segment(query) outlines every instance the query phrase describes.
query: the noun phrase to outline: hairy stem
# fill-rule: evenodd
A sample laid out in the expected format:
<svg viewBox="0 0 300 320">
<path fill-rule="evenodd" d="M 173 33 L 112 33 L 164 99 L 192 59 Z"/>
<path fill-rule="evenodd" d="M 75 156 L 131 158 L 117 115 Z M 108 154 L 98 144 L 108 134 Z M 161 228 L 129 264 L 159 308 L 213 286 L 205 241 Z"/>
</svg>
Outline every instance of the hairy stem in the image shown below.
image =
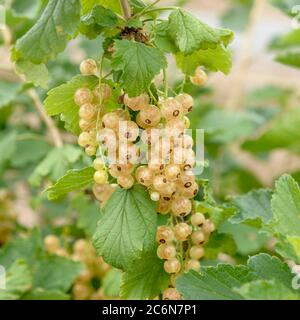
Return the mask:
<svg viewBox="0 0 300 320">
<path fill-rule="evenodd" d="M 120 1 L 122 8 L 125 19 L 128 20 L 131 18 L 131 8 L 129 4 L 128 0 L 120 0 Z"/>
</svg>

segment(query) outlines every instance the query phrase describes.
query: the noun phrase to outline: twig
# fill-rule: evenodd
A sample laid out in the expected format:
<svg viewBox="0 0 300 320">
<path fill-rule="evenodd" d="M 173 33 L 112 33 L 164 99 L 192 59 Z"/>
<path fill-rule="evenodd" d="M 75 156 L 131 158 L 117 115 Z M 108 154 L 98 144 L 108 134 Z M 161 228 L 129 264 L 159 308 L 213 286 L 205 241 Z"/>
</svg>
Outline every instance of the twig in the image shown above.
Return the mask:
<svg viewBox="0 0 300 320">
<path fill-rule="evenodd" d="M 131 18 L 131 8 L 129 4 L 128 0 L 120 0 L 120 1 L 122 8 L 125 19 L 128 20 Z"/>
<path fill-rule="evenodd" d="M 39 114 L 41 118 L 47 127 L 52 137 L 53 142 L 55 146 L 55 147 L 59 148 L 63 146 L 63 142 L 59 132 L 57 128 L 51 118 L 47 115 L 45 111 L 42 103 L 38 95 L 34 89 L 30 89 L 27 91 L 27 95 L 32 99 L 34 106 Z"/>
<path fill-rule="evenodd" d="M 242 44 L 240 53 L 240 57 L 239 61 L 236 66 L 236 69 L 232 83 L 232 93 L 229 97 L 226 104 L 226 109 L 236 110 L 243 105 L 244 101 L 244 92 L 245 86 L 247 79 L 247 75 L 251 60 L 251 53 L 253 45 L 254 35 L 255 28 L 262 15 L 266 2 L 266 0 L 255 0 L 250 13 L 248 24 L 246 28 L 245 35 Z"/>
</svg>

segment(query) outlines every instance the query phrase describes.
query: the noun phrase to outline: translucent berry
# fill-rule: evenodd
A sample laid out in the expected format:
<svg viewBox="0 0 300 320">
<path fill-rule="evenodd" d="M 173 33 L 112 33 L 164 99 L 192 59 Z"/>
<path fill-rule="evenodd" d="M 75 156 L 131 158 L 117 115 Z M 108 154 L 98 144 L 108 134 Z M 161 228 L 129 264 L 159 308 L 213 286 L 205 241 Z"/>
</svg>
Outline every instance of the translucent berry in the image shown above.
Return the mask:
<svg viewBox="0 0 300 320">
<path fill-rule="evenodd" d="M 160 103 L 161 111 L 163 117 L 168 120 L 177 119 L 182 117 L 183 113 L 182 105 L 174 98 L 169 98 L 164 100 L 163 99 Z"/>
<path fill-rule="evenodd" d="M 168 244 L 164 243 L 166 244 L 163 244 L 159 245 L 157 251 L 157 255 L 160 259 L 164 260 L 168 260 L 174 258 L 175 258 L 176 254 L 176 249 L 174 245 Z"/>
<path fill-rule="evenodd" d="M 192 233 L 191 237 L 193 244 L 198 245 L 200 245 L 204 243 L 205 241 L 205 236 L 203 232 L 201 231 L 196 231 Z"/>
<path fill-rule="evenodd" d="M 119 134 L 120 138 L 121 136 L 131 142 L 134 142 L 137 138 L 139 135 L 139 130 L 138 126 L 135 122 L 131 121 L 121 121 L 119 124 Z"/>
<path fill-rule="evenodd" d="M 157 192 L 154 191 L 150 193 L 150 196 L 151 200 L 156 202 L 159 201 L 160 197 L 160 194 Z"/>
<path fill-rule="evenodd" d="M 148 105 L 141 110 L 138 115 L 141 122 L 144 125 L 143 128 L 152 127 L 156 126 L 160 121 L 161 119 L 161 113 L 159 108 L 153 105 Z"/>
<path fill-rule="evenodd" d="M 168 273 L 178 273 L 180 271 L 181 267 L 181 265 L 178 259 L 174 258 L 171 259 L 164 262 L 164 270 Z"/>
<path fill-rule="evenodd" d="M 164 165 L 163 164 L 159 164 L 153 163 L 150 162 L 148 165 L 149 170 L 154 174 L 157 174 L 162 172 L 164 168 Z"/>
<path fill-rule="evenodd" d="M 204 70 L 202 70 L 199 66 L 196 70 L 195 75 L 190 77 L 190 79 L 192 83 L 198 86 L 203 86 L 207 81 L 207 75 Z"/>
<path fill-rule="evenodd" d="M 45 237 L 44 242 L 45 246 L 47 250 L 48 251 L 52 253 L 59 249 L 60 245 L 60 241 L 58 237 L 54 235 L 49 235 Z"/>
<path fill-rule="evenodd" d="M 156 237 L 156 241 L 159 243 L 168 243 L 173 241 L 174 239 L 174 233 L 172 229 L 170 227 L 166 226 L 160 226 L 157 228 Z"/>
<path fill-rule="evenodd" d="M 186 241 L 190 235 L 191 235 L 192 231 L 191 227 L 186 223 L 180 223 L 176 225 L 175 226 L 174 231 L 176 239 L 180 241 Z"/>
<path fill-rule="evenodd" d="M 134 111 L 139 111 L 141 110 L 149 104 L 150 100 L 148 95 L 146 94 L 142 94 L 139 96 L 130 98 L 127 93 L 126 95 L 125 93 L 124 100 L 124 104 L 129 108 Z"/>
<path fill-rule="evenodd" d="M 93 156 L 95 155 L 97 150 L 96 146 L 92 145 L 89 145 L 89 146 L 85 148 L 85 153 L 89 156 Z"/>
<path fill-rule="evenodd" d="M 183 135 L 182 140 L 183 143 L 182 144 L 183 148 L 188 149 L 192 149 L 194 142 L 192 137 L 188 135 Z"/>
<path fill-rule="evenodd" d="M 94 174 L 94 181 L 98 184 L 100 185 L 103 184 L 107 183 L 108 179 L 108 176 L 106 171 L 102 170 L 100 171 L 96 171 Z"/>
<path fill-rule="evenodd" d="M 74 99 L 75 103 L 79 106 L 83 105 L 87 103 L 91 103 L 93 99 L 93 95 L 90 89 L 86 88 L 80 88 L 75 92 Z"/>
<path fill-rule="evenodd" d="M 91 59 L 87 59 L 83 61 L 82 61 L 80 65 L 80 70 L 81 74 L 86 75 L 93 75 L 97 74 L 97 65 L 95 60 Z"/>
<path fill-rule="evenodd" d="M 179 166 L 178 165 L 170 164 L 168 166 L 167 164 L 164 171 L 165 177 L 166 175 L 167 180 L 171 181 L 175 181 L 179 178 L 181 171 Z"/>
<path fill-rule="evenodd" d="M 92 121 L 88 121 L 83 119 L 80 119 L 79 122 L 79 126 L 82 131 L 86 131 L 90 130 L 93 125 L 93 122 Z"/>
<path fill-rule="evenodd" d="M 164 290 L 163 295 L 163 300 L 181 300 L 182 298 L 179 292 L 174 288 L 168 288 Z"/>
<path fill-rule="evenodd" d="M 104 83 L 102 83 L 101 86 L 99 85 L 94 89 L 93 93 L 99 104 L 100 100 L 102 101 L 100 102 L 105 102 L 109 100 L 111 95 L 111 89 L 109 85 Z"/>
<path fill-rule="evenodd" d="M 151 185 L 153 180 L 153 174 L 150 169 L 146 166 L 141 166 L 137 168 L 135 175 L 136 178 L 139 183 L 147 187 Z"/>
<path fill-rule="evenodd" d="M 199 188 L 198 184 L 194 182 L 195 183 L 192 183 L 191 187 L 187 188 L 182 188 L 180 189 L 181 193 L 181 195 L 185 197 L 190 199 L 195 197 L 198 194 Z"/>
<path fill-rule="evenodd" d="M 209 234 L 213 232 L 214 230 L 215 232 L 215 226 L 213 222 L 207 219 L 203 224 L 202 229 L 205 234 Z"/>
<path fill-rule="evenodd" d="M 206 220 L 205 217 L 202 213 L 198 212 L 197 212 L 191 216 L 191 222 L 193 226 L 198 227 L 202 226 Z"/>
<path fill-rule="evenodd" d="M 124 189 L 129 189 L 133 186 L 134 182 L 134 178 L 130 175 L 122 175 L 118 177 L 117 181 L 121 188 L 122 187 Z"/>
<path fill-rule="evenodd" d="M 184 113 L 186 113 L 191 112 L 194 104 L 194 100 L 193 99 L 189 94 L 183 93 L 176 97 L 176 100 L 181 104 L 184 111 Z"/>
<path fill-rule="evenodd" d="M 106 114 L 102 117 L 102 125 L 105 129 L 106 128 L 114 130 L 118 130 L 119 126 L 119 121 L 120 123 L 121 119 L 118 114 L 117 112 L 110 112 Z"/>
<path fill-rule="evenodd" d="M 190 200 L 186 198 L 182 197 L 177 197 L 173 202 L 171 206 L 171 209 L 174 215 L 177 216 L 185 216 L 189 214 L 191 212 L 192 208 L 192 204 Z"/>
<path fill-rule="evenodd" d="M 105 166 L 101 158 L 97 158 L 93 161 L 93 165 L 94 169 L 98 171 L 103 170 L 103 169 Z"/>
<path fill-rule="evenodd" d="M 189 254 L 192 259 L 197 260 L 201 259 L 204 255 L 204 249 L 202 247 L 198 246 L 192 246 L 189 251 Z"/>
<path fill-rule="evenodd" d="M 198 260 L 190 259 L 192 260 L 188 260 L 186 263 L 185 268 L 187 270 L 192 270 L 199 271 L 200 267 L 200 264 Z"/>
<path fill-rule="evenodd" d="M 78 140 L 78 144 L 82 147 L 86 147 L 92 144 L 92 140 L 91 135 L 87 132 L 83 132 L 79 135 Z"/>
<path fill-rule="evenodd" d="M 165 200 L 161 198 L 158 203 L 157 210 L 157 212 L 163 215 L 164 215 L 170 212 L 170 209 L 171 205 L 170 201 Z"/>
<path fill-rule="evenodd" d="M 88 121 L 92 120 L 96 113 L 96 109 L 94 105 L 90 103 L 85 103 L 87 104 L 82 105 L 79 110 L 79 116 L 80 118 Z"/>
</svg>

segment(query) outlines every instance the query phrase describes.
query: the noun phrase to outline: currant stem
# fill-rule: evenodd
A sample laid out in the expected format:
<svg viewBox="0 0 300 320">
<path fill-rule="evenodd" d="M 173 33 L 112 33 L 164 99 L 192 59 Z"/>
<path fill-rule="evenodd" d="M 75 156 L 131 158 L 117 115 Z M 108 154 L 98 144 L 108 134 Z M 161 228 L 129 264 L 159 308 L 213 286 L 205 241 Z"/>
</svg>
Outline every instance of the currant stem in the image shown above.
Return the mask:
<svg viewBox="0 0 300 320">
<path fill-rule="evenodd" d="M 167 99 L 168 96 L 168 77 L 167 70 L 165 69 L 163 69 L 163 74 L 164 90 L 164 94 Z"/>
<path fill-rule="evenodd" d="M 120 4 L 121 4 L 124 16 L 125 19 L 128 20 L 131 18 L 131 8 L 129 3 L 128 0 L 120 0 Z"/>
</svg>

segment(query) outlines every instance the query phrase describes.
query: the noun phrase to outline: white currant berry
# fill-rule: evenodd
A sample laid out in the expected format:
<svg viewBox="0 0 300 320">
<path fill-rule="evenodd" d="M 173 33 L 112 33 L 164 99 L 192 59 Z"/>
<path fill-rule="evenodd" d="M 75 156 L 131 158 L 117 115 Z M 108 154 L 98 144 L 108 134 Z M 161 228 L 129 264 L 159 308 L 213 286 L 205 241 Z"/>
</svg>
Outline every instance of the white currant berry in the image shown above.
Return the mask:
<svg viewBox="0 0 300 320">
<path fill-rule="evenodd" d="M 119 121 L 120 123 L 121 119 L 118 114 L 117 112 L 110 112 L 106 114 L 102 117 L 102 124 L 103 128 L 106 128 L 114 130 L 118 130 L 119 126 Z"/>
<path fill-rule="evenodd" d="M 98 171 L 103 170 L 103 169 L 105 166 L 101 158 L 97 158 L 93 161 L 93 165 L 94 169 Z"/>
<path fill-rule="evenodd" d="M 186 149 L 192 149 L 194 144 L 193 138 L 191 136 L 187 135 L 183 135 L 182 140 L 183 143 L 182 144 L 183 148 Z"/>
<path fill-rule="evenodd" d="M 106 171 L 102 170 L 98 171 L 97 170 L 94 174 L 94 181 L 98 184 L 100 185 L 103 184 L 107 183 L 108 179 L 108 176 Z"/>
<path fill-rule="evenodd" d="M 123 163 L 129 163 L 134 164 L 138 163 L 138 159 L 140 155 L 140 153 L 139 149 L 137 145 L 129 142 L 129 143 L 119 145 L 118 155 L 122 162 Z"/>
<path fill-rule="evenodd" d="M 102 84 L 97 86 L 93 91 L 93 93 L 98 103 L 99 103 L 101 99 L 101 102 L 105 102 L 109 100 L 111 95 L 112 90 L 108 84 L 102 83 Z"/>
<path fill-rule="evenodd" d="M 82 147 L 86 147 L 92 144 L 92 140 L 91 135 L 87 132 L 83 132 L 79 135 L 78 140 L 78 144 Z"/>
<path fill-rule="evenodd" d="M 198 193 L 199 189 L 199 188 L 198 184 L 194 182 L 195 183 L 192 183 L 191 187 L 187 188 L 182 188 L 180 189 L 181 193 L 182 196 L 190 199 L 194 198 Z"/>
<path fill-rule="evenodd" d="M 82 105 L 79 110 L 79 116 L 81 119 L 89 121 L 92 120 L 96 113 L 96 109 L 94 105 L 90 103 L 85 103 L 87 104 Z"/>
<path fill-rule="evenodd" d="M 204 243 L 205 241 L 205 236 L 203 232 L 199 230 L 200 231 L 196 231 L 192 233 L 191 237 L 193 244 L 198 245 L 200 245 Z"/>
<path fill-rule="evenodd" d="M 95 60 L 91 59 L 87 59 L 83 61 L 82 61 L 80 65 L 80 70 L 81 74 L 86 75 L 93 75 L 97 74 L 97 64 Z"/>
<path fill-rule="evenodd" d="M 185 113 L 191 112 L 194 104 L 194 102 L 193 97 L 188 94 L 184 93 L 177 95 L 176 99 L 182 106 Z"/>
<path fill-rule="evenodd" d="M 156 237 L 156 241 L 159 243 L 169 243 L 173 241 L 174 239 L 174 233 L 172 229 L 170 227 L 166 226 L 160 226 L 157 228 Z"/>
<path fill-rule="evenodd" d="M 180 241 L 186 241 L 191 234 L 192 232 L 192 228 L 186 223 L 180 223 L 176 225 L 175 224 L 174 232 L 176 239 Z"/>
<path fill-rule="evenodd" d="M 198 86 L 203 86 L 207 81 L 207 75 L 205 71 L 199 67 L 198 67 L 195 72 L 195 75 L 190 77 L 190 81 L 194 84 Z"/>
<path fill-rule="evenodd" d="M 82 131 L 86 131 L 90 130 L 93 125 L 93 122 L 92 121 L 88 121 L 83 119 L 80 119 L 79 122 L 79 126 Z"/>
<path fill-rule="evenodd" d="M 164 174 L 167 179 L 167 180 L 172 181 L 176 181 L 179 177 L 181 173 L 180 167 L 177 165 L 173 164 L 169 164 L 168 166 L 167 164 L 164 170 Z"/>
<path fill-rule="evenodd" d="M 58 248 L 59 250 L 60 245 L 60 241 L 58 237 L 54 235 L 49 235 L 44 238 L 44 243 L 47 250 L 48 251 L 51 253 L 54 253 Z"/>
<path fill-rule="evenodd" d="M 214 230 L 215 232 L 215 226 L 213 222 L 207 219 L 206 219 L 202 226 L 202 229 L 205 234 L 209 234 L 213 232 Z"/>
<path fill-rule="evenodd" d="M 187 261 L 185 267 L 186 270 L 192 270 L 199 271 L 200 267 L 200 264 L 198 260 L 191 259 Z"/>
<path fill-rule="evenodd" d="M 131 142 L 134 142 L 137 138 L 139 135 L 139 130 L 138 126 L 135 122 L 131 121 L 121 121 L 119 124 L 119 136 L 121 136 Z"/>
<path fill-rule="evenodd" d="M 146 94 L 141 94 L 140 96 L 134 97 L 129 97 L 128 94 L 125 94 L 124 99 L 124 104 L 129 108 L 134 111 L 139 111 L 141 110 L 149 104 L 150 100 L 148 95 Z"/>
<path fill-rule="evenodd" d="M 93 99 L 93 95 L 90 89 L 86 88 L 79 88 L 75 93 L 74 95 L 74 99 L 75 103 L 79 106 L 81 106 L 87 103 L 91 103 Z"/>
<path fill-rule="evenodd" d="M 198 227 L 202 226 L 206 220 L 205 217 L 202 213 L 198 212 L 197 212 L 191 216 L 191 222 L 193 226 Z"/>
<path fill-rule="evenodd" d="M 168 214 L 170 211 L 171 204 L 170 201 L 167 201 L 161 198 L 158 203 L 157 210 L 157 212 L 163 215 Z"/>
<path fill-rule="evenodd" d="M 152 127 L 157 126 L 161 119 L 161 112 L 159 108 L 153 105 L 149 105 L 147 106 L 146 106 L 140 111 L 138 115 L 139 117 L 139 121 L 143 124 L 143 128 Z"/>
<path fill-rule="evenodd" d="M 134 178 L 130 175 L 122 175 L 117 178 L 117 180 L 118 184 L 124 189 L 129 189 L 133 186 L 134 182 Z"/>
<path fill-rule="evenodd" d="M 183 109 L 181 104 L 174 98 L 168 98 L 161 101 L 160 104 L 162 116 L 163 117 L 167 120 L 177 119 L 182 117 L 183 113 Z"/>
<path fill-rule="evenodd" d="M 139 183 L 147 187 L 151 185 L 153 180 L 153 174 L 150 169 L 146 166 L 141 166 L 137 168 L 135 175 L 136 178 Z"/>
<path fill-rule="evenodd" d="M 179 292 L 174 288 L 168 288 L 164 290 L 163 295 L 163 300 L 181 300 L 182 298 Z"/>
<path fill-rule="evenodd" d="M 177 216 L 185 216 L 189 214 L 191 212 L 192 208 L 192 204 L 190 200 L 186 198 L 182 197 L 178 197 L 172 202 L 171 209 L 174 215 Z"/>
<path fill-rule="evenodd" d="M 178 259 L 174 258 L 171 259 L 164 262 L 164 270 L 168 273 L 172 274 L 173 273 L 178 273 L 180 271 L 181 267 L 181 265 Z"/>
<path fill-rule="evenodd" d="M 162 164 L 158 164 L 149 162 L 148 165 L 149 170 L 154 174 L 157 174 L 162 172 L 164 168 L 164 165 Z"/>
<path fill-rule="evenodd" d="M 160 244 L 157 249 L 157 255 L 160 259 L 164 260 L 168 260 L 176 257 L 176 249 L 174 245 L 168 244 L 164 243 L 166 244 Z"/>
<path fill-rule="evenodd" d="M 93 145 L 89 145 L 91 146 L 87 146 L 85 149 L 85 153 L 89 156 L 93 156 L 96 155 L 97 148 Z"/>
<path fill-rule="evenodd" d="M 204 255 L 204 251 L 203 247 L 199 246 L 192 246 L 189 251 L 189 254 L 192 259 L 196 260 L 200 260 Z"/>
<path fill-rule="evenodd" d="M 160 194 L 157 192 L 154 191 L 150 193 L 150 196 L 151 200 L 156 202 L 159 201 L 160 197 Z"/>
<path fill-rule="evenodd" d="M 189 129 L 191 124 L 190 119 L 186 116 L 184 116 L 183 119 L 184 124 L 186 129 Z"/>
<path fill-rule="evenodd" d="M 159 192 L 163 191 L 167 186 L 168 182 L 165 176 L 163 175 L 158 175 L 153 178 L 153 187 Z"/>
</svg>

